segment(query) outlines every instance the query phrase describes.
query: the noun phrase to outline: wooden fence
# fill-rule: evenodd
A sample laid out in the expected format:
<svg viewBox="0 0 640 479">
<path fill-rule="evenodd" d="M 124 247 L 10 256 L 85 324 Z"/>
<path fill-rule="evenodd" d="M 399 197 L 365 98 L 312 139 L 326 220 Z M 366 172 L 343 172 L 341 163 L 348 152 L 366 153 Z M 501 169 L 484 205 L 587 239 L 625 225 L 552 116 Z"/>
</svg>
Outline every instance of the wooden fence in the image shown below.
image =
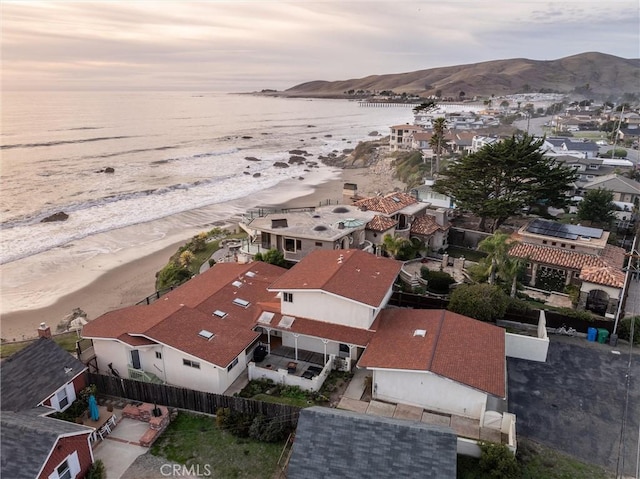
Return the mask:
<svg viewBox="0 0 640 479">
<path fill-rule="evenodd" d="M 220 408 L 228 408 L 232 410 L 253 415 L 261 414 L 270 418 L 275 418 L 294 429 L 297 424 L 300 408 L 276 403 L 269 403 L 240 397 L 228 396 L 159 384 L 148 383 L 110 376 L 89 373 L 89 383 L 97 386 L 98 393 L 127 399 L 140 402 L 153 403 L 202 413 L 213 414 Z"/>
</svg>

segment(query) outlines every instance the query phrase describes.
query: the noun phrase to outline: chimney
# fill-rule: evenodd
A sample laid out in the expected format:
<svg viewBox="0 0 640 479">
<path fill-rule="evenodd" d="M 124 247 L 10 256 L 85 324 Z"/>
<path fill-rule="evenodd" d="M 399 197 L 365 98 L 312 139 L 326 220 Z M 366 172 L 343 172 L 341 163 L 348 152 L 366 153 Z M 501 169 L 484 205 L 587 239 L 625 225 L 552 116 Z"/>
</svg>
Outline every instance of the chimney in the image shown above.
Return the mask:
<svg viewBox="0 0 640 479">
<path fill-rule="evenodd" d="M 50 327 L 47 326 L 45 322 L 41 322 L 43 323 L 40 323 L 40 327 L 38 329 L 38 337 L 40 338 L 44 337 L 45 338 L 51 339 L 52 335 L 51 332 Z"/>
</svg>

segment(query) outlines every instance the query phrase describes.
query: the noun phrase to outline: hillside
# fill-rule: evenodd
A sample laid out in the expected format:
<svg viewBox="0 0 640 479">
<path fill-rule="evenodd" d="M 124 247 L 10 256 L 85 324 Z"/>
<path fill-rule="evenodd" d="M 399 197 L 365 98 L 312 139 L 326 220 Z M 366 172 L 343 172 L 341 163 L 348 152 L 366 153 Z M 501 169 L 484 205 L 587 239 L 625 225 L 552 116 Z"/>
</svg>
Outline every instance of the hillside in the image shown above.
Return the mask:
<svg viewBox="0 0 640 479">
<path fill-rule="evenodd" d="M 640 59 L 627 59 L 595 52 L 589 52 L 550 61 L 531 60 L 522 58 L 492 61 L 472 64 L 429 69 L 406 73 L 367 76 L 363 78 L 338 81 L 313 81 L 297 85 L 282 93 L 288 96 L 323 97 L 340 97 L 350 90 L 378 91 L 389 90 L 399 93 L 416 94 L 422 96 L 435 95 L 438 90 L 443 97 L 457 97 L 462 90 L 468 98 L 475 96 L 501 95 L 546 90 L 569 93 L 588 84 L 592 96 L 618 95 L 627 92 L 637 92 L 640 81 Z"/>
</svg>

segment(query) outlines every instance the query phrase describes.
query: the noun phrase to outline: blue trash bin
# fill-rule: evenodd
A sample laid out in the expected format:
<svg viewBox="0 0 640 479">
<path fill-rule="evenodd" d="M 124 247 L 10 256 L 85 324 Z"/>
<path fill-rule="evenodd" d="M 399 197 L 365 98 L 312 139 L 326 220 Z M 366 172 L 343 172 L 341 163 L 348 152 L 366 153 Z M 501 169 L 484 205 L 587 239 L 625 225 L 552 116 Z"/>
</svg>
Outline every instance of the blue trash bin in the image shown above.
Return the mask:
<svg viewBox="0 0 640 479">
<path fill-rule="evenodd" d="M 590 341 L 595 342 L 597 339 L 598 332 L 597 328 L 589 327 L 588 330 L 587 336 L 587 340 Z"/>
</svg>

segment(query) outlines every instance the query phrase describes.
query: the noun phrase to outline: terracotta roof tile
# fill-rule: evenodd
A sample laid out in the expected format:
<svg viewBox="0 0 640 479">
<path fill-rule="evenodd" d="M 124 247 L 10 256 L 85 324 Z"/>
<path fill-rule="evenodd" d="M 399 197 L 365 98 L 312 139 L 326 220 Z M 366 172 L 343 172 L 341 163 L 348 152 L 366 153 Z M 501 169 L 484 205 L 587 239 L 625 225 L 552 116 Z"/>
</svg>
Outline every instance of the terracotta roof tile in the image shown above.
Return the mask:
<svg viewBox="0 0 640 479">
<path fill-rule="evenodd" d="M 385 216 L 377 215 L 366 225 L 366 229 L 373 231 L 383 232 L 388 230 L 396 225 L 397 221 L 391 218 Z"/>
<path fill-rule="evenodd" d="M 393 214 L 408 206 L 418 202 L 414 197 L 406 193 L 400 192 L 395 193 L 391 193 L 384 196 L 379 196 L 371 197 L 355 202 L 354 205 L 360 208 L 365 208 L 370 211 L 374 211 L 389 215 Z"/>
<path fill-rule="evenodd" d="M 358 366 L 363 367 L 428 371 L 500 397 L 505 397 L 505 334 L 502 328 L 443 310 L 419 310 L 390 308 L 383 310 L 380 314 L 376 332 L 360 360 Z M 426 330 L 425 336 L 415 335 L 416 330 Z"/>
<path fill-rule="evenodd" d="M 581 269 L 580 280 L 588 282 L 618 288 L 623 288 L 625 280 L 625 272 L 609 267 L 588 266 Z"/>
<path fill-rule="evenodd" d="M 509 255 L 524 258 L 528 257 L 535 262 L 571 269 L 579 270 L 586 266 L 597 266 L 604 267 L 609 266 L 621 269 L 624 263 L 624 250 L 618 247 L 607 245 L 600 256 L 563 249 L 540 245 L 525 243 L 518 243 L 509 250 Z"/>
<path fill-rule="evenodd" d="M 295 267 L 289 270 L 272 284 L 270 289 L 275 291 L 320 290 L 331 293 L 374 307 L 379 307 L 399 274 L 401 267 L 401 263 L 392 259 L 380 257 L 358 250 L 315 250 L 302 259 Z"/>
<path fill-rule="evenodd" d="M 415 218 L 411 225 L 411 229 L 410 230 L 412 234 L 417 234 L 427 236 L 431 235 L 439 230 L 444 231 L 450 228 L 447 226 L 445 227 L 438 224 L 433 216 L 429 215 L 423 215 Z"/>
</svg>

